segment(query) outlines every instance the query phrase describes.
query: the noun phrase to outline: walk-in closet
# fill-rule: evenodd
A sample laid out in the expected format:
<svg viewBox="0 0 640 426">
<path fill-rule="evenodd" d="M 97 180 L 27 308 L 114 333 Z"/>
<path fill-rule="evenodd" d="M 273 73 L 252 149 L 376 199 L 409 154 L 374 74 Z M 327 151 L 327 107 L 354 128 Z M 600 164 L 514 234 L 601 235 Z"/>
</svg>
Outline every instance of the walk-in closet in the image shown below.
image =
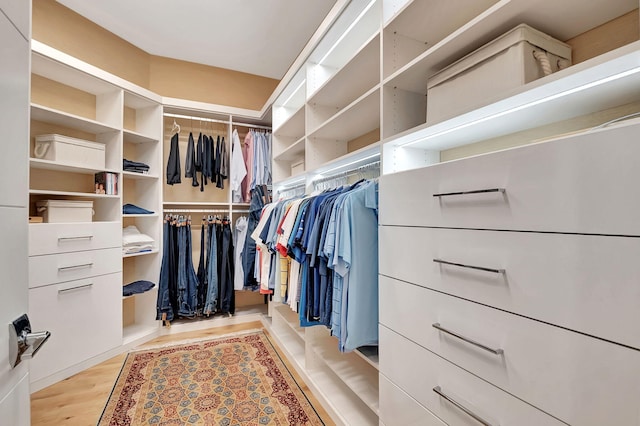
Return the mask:
<svg viewBox="0 0 640 426">
<path fill-rule="evenodd" d="M 0 4 L 0 119 L 4 135 L 0 169 L 0 261 L 5 273 L 0 301 L 0 423 L 15 426 L 81 424 L 249 424 L 419 426 L 527 425 L 640 426 L 640 329 L 639 240 L 635 156 L 640 118 L 640 3 L 636 0 L 340 0 L 182 3 L 114 0 L 13 0 Z"/>
</svg>

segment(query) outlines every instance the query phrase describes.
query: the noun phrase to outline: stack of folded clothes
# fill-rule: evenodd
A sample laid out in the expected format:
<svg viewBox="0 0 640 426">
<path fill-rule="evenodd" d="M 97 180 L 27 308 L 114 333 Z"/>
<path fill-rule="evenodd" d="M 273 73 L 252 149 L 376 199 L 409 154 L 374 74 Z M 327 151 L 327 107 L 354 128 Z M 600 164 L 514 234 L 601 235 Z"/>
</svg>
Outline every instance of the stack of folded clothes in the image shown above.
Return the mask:
<svg viewBox="0 0 640 426">
<path fill-rule="evenodd" d="M 123 170 L 129 172 L 133 172 L 137 173 L 146 174 L 149 172 L 149 165 L 145 164 L 146 163 L 137 162 L 125 159 L 123 159 Z"/>
<path fill-rule="evenodd" d="M 153 288 L 156 285 L 152 282 L 144 280 L 138 280 L 123 286 L 123 296 L 130 296 L 135 294 L 139 294 L 147 291 Z"/>
<path fill-rule="evenodd" d="M 132 226 L 123 227 L 123 254 L 131 254 L 152 251 L 154 248 L 155 240 L 148 235 L 140 233 L 136 226 Z"/>
<path fill-rule="evenodd" d="M 133 204 L 128 203 L 124 205 L 123 206 L 123 214 L 153 214 L 154 212 L 135 205 Z"/>
</svg>

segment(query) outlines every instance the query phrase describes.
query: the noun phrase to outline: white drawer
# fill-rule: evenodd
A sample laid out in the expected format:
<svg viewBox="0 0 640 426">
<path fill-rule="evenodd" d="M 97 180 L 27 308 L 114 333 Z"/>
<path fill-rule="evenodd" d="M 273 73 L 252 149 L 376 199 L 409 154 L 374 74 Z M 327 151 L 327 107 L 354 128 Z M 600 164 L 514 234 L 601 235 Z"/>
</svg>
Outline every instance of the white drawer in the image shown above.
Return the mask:
<svg viewBox="0 0 640 426">
<path fill-rule="evenodd" d="M 122 247 L 122 230 L 119 222 L 91 222 L 89 223 L 63 223 L 57 224 L 53 223 L 29 224 L 29 254 L 30 256 L 109 248 Z"/>
<path fill-rule="evenodd" d="M 122 271 L 122 251 L 119 247 L 110 249 L 96 250 L 40 256 L 29 257 L 29 287 L 32 288 L 50 284 L 69 281 Z"/>
<path fill-rule="evenodd" d="M 394 384 L 384 375 L 380 374 L 379 378 L 380 412 L 380 420 L 383 424 L 409 426 L 447 426 L 441 420 L 428 410 L 423 407 L 415 400 Z"/>
<path fill-rule="evenodd" d="M 479 423 L 459 408 L 439 396 L 433 389 L 439 386 L 443 393 L 454 398 L 467 409 L 484 419 L 488 424 L 504 426 L 552 426 L 566 425 L 545 413 L 460 368 L 381 325 L 380 330 L 380 372 L 446 423 L 450 425 L 478 426 Z"/>
<path fill-rule="evenodd" d="M 380 287 L 380 323 L 453 363 L 519 398 L 572 425 L 603 425 L 607 424 L 626 425 L 638 424 L 640 413 L 637 399 L 640 394 L 640 351 L 631 349 L 478 304 L 381 276 Z M 468 339 L 505 353 L 496 354 L 463 340 Z M 435 323 L 463 337 L 455 337 L 433 327 Z M 402 312 L 420 312 L 419 316 L 402 315 Z"/>
<path fill-rule="evenodd" d="M 31 382 L 36 381 L 119 346 L 122 340 L 121 318 L 122 314 L 122 279 L 121 272 L 92 278 L 37 288 L 29 290 L 29 316 L 32 323 L 51 332 L 51 337 L 31 361 L 30 368 Z"/>
<path fill-rule="evenodd" d="M 640 264 L 637 259 L 640 248 L 640 238 L 445 229 L 393 227 L 379 227 L 381 274 L 540 320 L 634 347 L 640 348 L 640 287 L 637 283 L 640 276 Z M 495 269 L 504 269 L 504 273 L 487 272 L 459 266 L 436 263 L 435 259 L 471 266 Z"/>
<path fill-rule="evenodd" d="M 640 208 L 640 197 L 635 196 L 640 178 L 640 167 L 631 159 L 640 157 L 640 146 L 637 142 L 640 125 L 623 124 L 613 128 L 556 140 L 445 163 L 406 172 L 382 176 L 380 183 L 380 224 L 544 231 L 626 235 L 640 235 L 640 223 L 637 213 Z M 434 194 L 493 189 L 506 188 L 505 194 L 499 192 L 435 197 Z"/>
</svg>

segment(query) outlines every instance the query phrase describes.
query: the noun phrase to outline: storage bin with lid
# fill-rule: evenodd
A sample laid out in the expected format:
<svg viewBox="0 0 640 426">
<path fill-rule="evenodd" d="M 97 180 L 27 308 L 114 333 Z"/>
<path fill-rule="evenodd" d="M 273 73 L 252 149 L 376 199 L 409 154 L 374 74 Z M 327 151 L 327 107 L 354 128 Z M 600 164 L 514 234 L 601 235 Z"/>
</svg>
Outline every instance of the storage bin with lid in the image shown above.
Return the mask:
<svg viewBox="0 0 640 426">
<path fill-rule="evenodd" d="M 36 202 L 37 211 L 43 218 L 44 222 L 49 223 L 80 222 L 91 222 L 93 214 L 93 201 L 67 200 L 44 200 Z"/>
<path fill-rule="evenodd" d="M 92 168 L 98 170 L 104 170 L 105 166 L 105 144 L 70 137 L 56 134 L 44 134 L 35 137 L 35 141 L 34 154 L 36 158 L 48 160 L 65 165 L 76 166 L 87 168 Z"/>
<path fill-rule="evenodd" d="M 521 24 L 513 29 L 460 59 L 429 78 L 427 82 L 427 123 L 435 123 L 458 115 L 497 101 L 507 96 L 518 87 L 571 65 L 571 46 L 525 24 Z"/>
</svg>

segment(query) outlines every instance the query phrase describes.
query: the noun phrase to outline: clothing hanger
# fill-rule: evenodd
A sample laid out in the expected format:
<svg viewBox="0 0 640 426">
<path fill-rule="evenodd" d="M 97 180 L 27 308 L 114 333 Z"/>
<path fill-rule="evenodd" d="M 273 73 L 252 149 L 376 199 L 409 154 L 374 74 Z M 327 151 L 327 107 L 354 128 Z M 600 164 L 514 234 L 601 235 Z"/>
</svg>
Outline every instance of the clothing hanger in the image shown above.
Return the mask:
<svg viewBox="0 0 640 426">
<path fill-rule="evenodd" d="M 174 119 L 172 129 L 172 133 L 180 133 L 180 127 Z"/>
</svg>

